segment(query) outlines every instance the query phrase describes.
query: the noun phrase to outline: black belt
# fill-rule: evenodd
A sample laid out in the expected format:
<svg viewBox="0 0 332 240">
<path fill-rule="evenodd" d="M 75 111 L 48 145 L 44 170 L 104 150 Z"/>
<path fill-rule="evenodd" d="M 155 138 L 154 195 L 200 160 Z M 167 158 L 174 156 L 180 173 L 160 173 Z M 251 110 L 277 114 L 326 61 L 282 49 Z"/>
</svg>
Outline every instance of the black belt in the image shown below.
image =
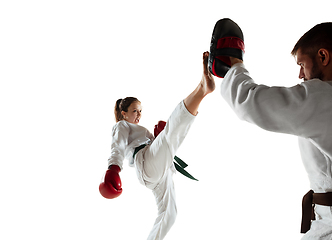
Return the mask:
<svg viewBox="0 0 332 240">
<path fill-rule="evenodd" d="M 302 216 L 301 229 L 301 233 L 306 233 L 309 229 L 310 231 L 311 224 L 311 220 L 315 220 L 315 216 L 314 209 L 315 204 L 326 206 L 332 206 L 332 192 L 324 193 L 314 193 L 312 189 L 303 197 L 302 206 Z"/>
<path fill-rule="evenodd" d="M 177 171 L 184 175 L 185 176 L 193 180 L 199 181 L 195 178 L 184 169 L 185 168 L 189 165 L 184 162 L 184 161 L 179 158 L 180 157 L 175 156 L 174 159 L 176 161 L 173 161 L 175 167 Z M 134 158 L 137 153 L 146 146 L 148 145 L 144 144 L 137 147 L 136 147 L 134 151 L 133 158 Z"/>
</svg>

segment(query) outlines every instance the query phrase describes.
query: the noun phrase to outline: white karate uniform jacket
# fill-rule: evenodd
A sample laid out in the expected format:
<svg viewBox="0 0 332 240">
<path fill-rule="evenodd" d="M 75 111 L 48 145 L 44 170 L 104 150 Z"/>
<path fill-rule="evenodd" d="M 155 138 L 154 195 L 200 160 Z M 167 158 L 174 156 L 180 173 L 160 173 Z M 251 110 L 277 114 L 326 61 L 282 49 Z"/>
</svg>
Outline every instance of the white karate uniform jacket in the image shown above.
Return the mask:
<svg viewBox="0 0 332 240">
<path fill-rule="evenodd" d="M 135 148 L 141 145 L 145 144 L 149 144 L 155 139 L 153 135 L 145 128 L 139 125 L 130 123 L 124 120 L 118 122 L 113 126 L 112 131 L 111 157 L 108 160 L 108 166 L 113 165 L 118 165 L 122 171 L 123 167 L 123 163 L 124 159 L 128 159 L 129 163 L 129 166 L 134 167 L 134 160 L 133 156 Z"/>
<path fill-rule="evenodd" d="M 250 76 L 244 65 L 239 63 L 232 66 L 226 75 L 221 85 L 221 94 L 240 119 L 250 122 L 266 130 L 270 131 L 295 135 L 299 137 L 299 145 L 304 166 L 308 174 L 312 191 L 317 193 L 332 192 L 332 100 L 332 82 L 324 82 L 318 79 L 313 79 L 292 87 L 271 87 L 256 84 Z M 303 239 L 332 239 L 332 212 L 330 207 L 316 205 L 315 210 L 317 220 L 312 223 L 311 230 L 307 232 Z"/>
</svg>

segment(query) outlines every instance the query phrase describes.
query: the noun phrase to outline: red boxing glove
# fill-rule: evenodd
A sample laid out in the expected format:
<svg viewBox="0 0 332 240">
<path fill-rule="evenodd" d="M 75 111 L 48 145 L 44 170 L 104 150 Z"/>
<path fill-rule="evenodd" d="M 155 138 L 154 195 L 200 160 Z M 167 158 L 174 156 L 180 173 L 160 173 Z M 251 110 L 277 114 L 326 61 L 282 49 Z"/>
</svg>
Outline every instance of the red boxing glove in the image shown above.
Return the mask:
<svg viewBox="0 0 332 240">
<path fill-rule="evenodd" d="M 112 199 L 117 197 L 121 195 L 122 191 L 122 185 L 119 173 L 121 170 L 119 166 L 115 165 L 111 165 L 110 169 L 106 171 L 105 178 L 104 176 L 104 181 L 100 183 L 99 188 L 100 194 L 104 197 L 108 199 Z"/>
<path fill-rule="evenodd" d="M 154 132 L 154 136 L 157 137 L 161 131 L 165 128 L 166 122 L 164 121 L 159 121 L 157 125 L 155 125 Z"/>
</svg>

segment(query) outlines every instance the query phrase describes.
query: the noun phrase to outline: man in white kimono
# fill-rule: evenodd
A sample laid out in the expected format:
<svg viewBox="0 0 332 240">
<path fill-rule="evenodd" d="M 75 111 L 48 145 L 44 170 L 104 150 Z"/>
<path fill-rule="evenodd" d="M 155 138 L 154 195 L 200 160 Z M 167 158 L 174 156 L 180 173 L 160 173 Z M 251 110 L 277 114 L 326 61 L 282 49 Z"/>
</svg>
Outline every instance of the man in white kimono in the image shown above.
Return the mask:
<svg viewBox="0 0 332 240">
<path fill-rule="evenodd" d="M 282 133 L 292 134 L 299 137 L 299 145 L 304 165 L 308 174 L 312 190 L 307 193 L 303 200 L 303 215 L 301 232 L 306 233 L 302 239 L 332 239 L 332 119 L 332 23 L 322 23 L 314 27 L 302 36 L 295 46 L 292 52 L 300 68 L 299 78 L 305 81 L 300 84 L 289 88 L 283 87 L 272 87 L 256 84 L 240 59 L 230 57 L 231 67 L 225 76 L 221 86 L 221 94 L 238 116 L 241 119 L 257 125 L 265 130 Z M 315 214 L 311 216 L 311 212 L 313 205 Z M 317 219 L 311 222 L 311 217 Z"/>
</svg>

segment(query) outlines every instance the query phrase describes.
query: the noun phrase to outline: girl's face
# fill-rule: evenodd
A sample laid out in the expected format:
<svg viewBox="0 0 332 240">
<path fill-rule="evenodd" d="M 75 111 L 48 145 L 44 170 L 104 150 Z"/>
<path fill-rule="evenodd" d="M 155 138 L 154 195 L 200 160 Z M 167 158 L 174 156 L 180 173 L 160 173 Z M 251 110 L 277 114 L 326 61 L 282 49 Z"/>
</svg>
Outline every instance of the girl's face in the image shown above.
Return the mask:
<svg viewBox="0 0 332 240">
<path fill-rule="evenodd" d="M 134 124 L 138 124 L 140 120 L 141 116 L 142 108 L 141 103 L 136 101 L 137 102 L 130 103 L 132 104 L 128 107 L 128 111 L 127 112 L 123 111 L 121 112 L 125 120 L 130 123 Z"/>
</svg>

